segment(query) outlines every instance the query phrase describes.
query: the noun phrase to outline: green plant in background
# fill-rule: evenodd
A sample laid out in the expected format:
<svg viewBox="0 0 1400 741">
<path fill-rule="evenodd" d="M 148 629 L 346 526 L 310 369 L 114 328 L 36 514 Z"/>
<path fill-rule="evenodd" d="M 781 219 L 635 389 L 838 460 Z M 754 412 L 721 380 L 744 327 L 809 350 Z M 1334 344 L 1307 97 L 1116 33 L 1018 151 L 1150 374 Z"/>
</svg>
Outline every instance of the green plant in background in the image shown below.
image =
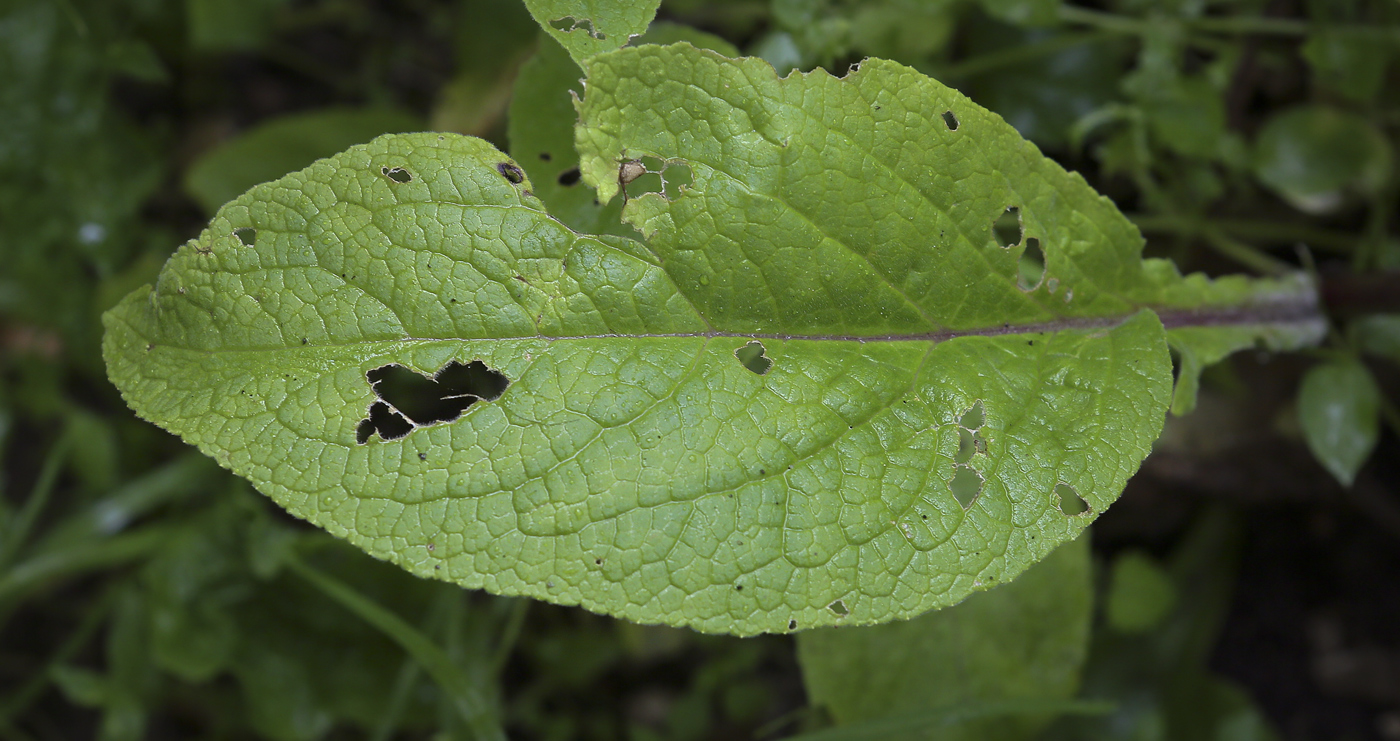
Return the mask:
<svg viewBox="0 0 1400 741">
<path fill-rule="evenodd" d="M 812 707 L 756 733 L 802 725 L 813 738 L 1270 738 L 1248 696 L 1204 667 L 1227 606 L 1234 536 L 1230 517 L 1207 515 L 1163 565 L 1140 550 L 1115 556 L 1094 629 L 1091 562 L 1085 538 L 1074 538 L 1121 493 L 1171 411 L 1195 407 L 1202 371 L 1240 349 L 1298 350 L 1328 338 L 1296 401 L 1304 441 L 1338 480 L 1351 485 L 1379 440 L 1380 420 L 1400 421 L 1362 353 L 1398 359 L 1395 318 L 1366 303 L 1330 308 L 1330 334 L 1317 295 L 1318 281 L 1266 249 L 1301 240 L 1317 252 L 1345 252 L 1361 277 L 1400 263 L 1391 223 L 1397 184 L 1384 94 L 1400 33 L 1389 5 L 1318 3 L 1307 21 L 1266 17 L 1258 4 L 1118 2 L 1103 11 L 1058 2 L 529 3 L 423 5 L 435 43 L 455 45 L 457 72 L 406 98 L 394 75 L 412 57 L 349 3 L 136 2 L 129 16 L 82 3 L 28 3 L 3 21 L 19 116 L 0 159 L 9 173 L 24 172 L 22 152 L 53 152 L 52 184 L 3 194 L 40 217 L 4 234 L 7 329 L 1 429 L 61 423 L 23 507 L 5 509 L 0 618 L 53 614 L 71 631 L 0 710 L 0 731 L 23 737 L 53 684 L 72 702 L 100 710 L 105 738 L 139 738 L 181 706 L 193 724 L 222 733 L 302 740 L 357 727 L 370 737 L 721 738 L 753 730 L 790 706 L 760 679 L 787 646 L 773 637 L 739 642 L 536 607 L 419 579 L 278 518 L 242 484 L 70 388 L 97 384 L 95 307 L 109 305 L 151 277 L 173 239 L 137 211 L 176 166 L 186 191 L 214 220 L 106 318 L 110 377 L 139 413 L 198 446 L 297 515 L 410 572 L 643 621 L 734 634 L 799 631 L 797 656 Z M 169 86 L 180 55 L 257 53 L 359 98 L 270 119 L 186 164 L 164 161 L 170 130 L 133 127 L 107 98 L 111 79 Z M 569 701 L 615 679 L 617 668 L 706 659 L 658 719 Z M 1241 69 L 1267 76 L 1292 60 L 1252 45 L 1304 39 L 1297 53 L 1315 72 L 1316 91 L 1272 113 L 1249 137 L 1236 125 Z M 298 29 L 338 28 L 368 49 L 365 65 L 339 72 L 287 41 Z M 1140 259 L 1147 233 L 1172 235 L 1155 254 L 1195 267 L 1197 245 L 1264 276 L 1184 278 L 1164 259 Z M 1127 216 L 1023 140 L 1089 152 Z M 52 591 L 80 575 L 110 573 L 95 590 Z M 100 171 L 104 152 L 147 159 Z M 1361 228 L 1337 229 L 1338 215 L 1362 213 Z M 106 653 L 91 654 L 90 639 L 105 626 Z"/>
</svg>

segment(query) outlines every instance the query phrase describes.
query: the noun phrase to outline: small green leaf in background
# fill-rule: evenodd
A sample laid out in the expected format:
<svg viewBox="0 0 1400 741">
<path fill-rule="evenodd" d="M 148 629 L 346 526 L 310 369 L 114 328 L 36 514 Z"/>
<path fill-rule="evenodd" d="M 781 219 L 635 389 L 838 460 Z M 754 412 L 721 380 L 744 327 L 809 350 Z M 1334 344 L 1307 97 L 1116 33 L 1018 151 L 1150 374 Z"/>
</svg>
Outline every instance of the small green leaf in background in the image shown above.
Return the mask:
<svg viewBox="0 0 1400 741">
<path fill-rule="evenodd" d="M 1067 700 L 1075 695 L 1086 656 L 1093 602 L 1088 537 L 1065 544 L 1013 582 L 973 596 L 954 607 L 900 622 L 868 627 L 838 627 L 805 632 L 797 636 L 798 657 L 811 703 L 825 706 L 840 725 L 931 708 L 969 706 L 979 704 Z M 994 739 L 1004 741 L 1030 738 L 1048 723 L 1048 715 L 980 718 L 899 738 L 935 738 L 941 741 Z"/>
<path fill-rule="evenodd" d="M 356 144 L 362 143 L 382 134 L 420 130 L 424 126 L 421 119 L 405 111 L 381 108 L 327 109 L 284 116 L 261 123 L 206 152 L 191 165 L 184 178 L 184 189 L 211 215 L 222 205 L 257 184 L 271 180 Z"/>
<path fill-rule="evenodd" d="M 962 27 L 958 45 L 966 49 L 971 61 L 953 66 L 957 88 L 1004 118 L 1024 136 L 1046 149 L 1063 147 L 1069 143 L 1069 132 L 1076 122 L 1118 99 L 1118 66 L 1123 55 L 1122 41 L 1109 36 L 1092 37 L 1081 32 L 1018 28 L 973 15 Z M 1054 52 L 1037 54 L 1023 61 L 1006 64 L 1004 55 L 1028 50 L 1054 48 Z M 984 66 L 978 58 L 996 63 Z"/>
<path fill-rule="evenodd" d="M 186 0 L 186 16 L 188 20 L 189 40 L 191 46 L 196 49 L 216 52 L 253 50 L 262 46 L 271 34 L 276 12 L 286 4 L 286 0 Z"/>
<path fill-rule="evenodd" d="M 1309 105 L 1292 108 L 1272 116 L 1259 133 L 1255 148 L 1254 171 L 1259 180 L 1297 208 L 1308 213 L 1325 213 L 1334 210 L 1343 203 L 1348 193 L 1370 193 L 1381 187 L 1391 175 L 1392 149 L 1386 137 L 1366 117 L 1325 106 Z"/>
<path fill-rule="evenodd" d="M 1389 64 L 1399 50 L 1395 38 L 1388 38 L 1376 29 L 1360 27 L 1334 27 L 1322 26 L 1311 34 L 1301 50 L 1302 56 L 1312 67 L 1316 79 L 1321 85 L 1357 102 L 1364 103 L 1373 100 L 1382 88 Z"/>
<path fill-rule="evenodd" d="M 453 5 L 454 27 L 453 40 L 456 62 L 456 74 L 439 89 L 430 117 L 430 129 L 493 138 L 499 135 L 503 118 L 511 102 L 521 65 L 532 55 L 540 29 L 520 2 L 496 0 L 459 0 Z"/>
<path fill-rule="evenodd" d="M 980 0 L 980 5 L 990 15 L 1005 22 L 1019 26 L 1046 26 L 1056 23 L 1059 19 L 1060 0 Z"/>
<path fill-rule="evenodd" d="M 1365 353 L 1387 358 L 1400 365 L 1400 314 L 1379 314 L 1362 317 L 1353 322 L 1350 329 L 1359 350 Z"/>
<path fill-rule="evenodd" d="M 627 44 L 632 36 L 646 33 L 661 0 L 525 0 L 526 7 L 542 28 L 565 48 L 577 64 L 597 54 L 617 49 Z"/>
<path fill-rule="evenodd" d="M 599 205 L 593 191 L 582 182 L 574 139 L 574 129 L 577 118 L 573 96 L 582 94 L 583 71 L 552 38 L 542 34 L 535 55 L 524 63 L 517 78 L 509 112 L 508 133 L 511 153 L 529 175 L 535 195 L 543 201 L 552 215 L 579 233 L 635 235 L 635 230 L 620 221 L 621 202 Z"/>
<path fill-rule="evenodd" d="M 1357 361 L 1333 361 L 1316 366 L 1308 371 L 1301 385 L 1298 400 L 1298 411 L 1305 440 L 1318 461 L 1345 486 L 1350 486 L 1359 470 L 1374 449 L 1378 440 L 1381 393 L 1369 370 Z"/>
<path fill-rule="evenodd" d="M 639 46 L 644 44 L 667 45 L 683 42 L 689 43 L 697 48 L 713 50 L 724 56 L 739 57 L 741 52 L 733 44 L 718 36 L 701 30 L 673 22 L 658 21 L 651 24 L 645 33 L 632 39 L 630 46 Z"/>
<path fill-rule="evenodd" d="M 1129 551 L 1118 555 L 1113 559 L 1105 609 L 1109 625 L 1123 633 L 1143 633 L 1156 628 L 1175 606 L 1176 590 L 1169 574 L 1150 556 L 1140 551 Z"/>
</svg>

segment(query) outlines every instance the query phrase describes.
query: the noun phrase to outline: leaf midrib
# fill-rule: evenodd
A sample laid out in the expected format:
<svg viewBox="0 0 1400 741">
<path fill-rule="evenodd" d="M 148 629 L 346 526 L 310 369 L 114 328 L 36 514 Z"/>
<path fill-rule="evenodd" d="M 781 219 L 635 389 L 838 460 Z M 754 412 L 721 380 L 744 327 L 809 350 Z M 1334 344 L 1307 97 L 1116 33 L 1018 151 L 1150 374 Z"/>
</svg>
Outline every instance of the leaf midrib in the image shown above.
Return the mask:
<svg viewBox="0 0 1400 741">
<path fill-rule="evenodd" d="M 527 335 L 492 337 L 408 337 L 364 340 L 348 343 L 293 345 L 256 348 L 226 348 L 207 350 L 168 345 L 162 347 L 207 355 L 234 353 L 255 353 L 302 349 L 345 348 L 378 344 L 452 342 L 540 341 L 546 342 L 618 339 L 743 339 L 821 342 L 943 342 L 966 337 L 989 337 L 1029 334 L 1046 334 L 1064 331 L 1108 329 L 1118 326 L 1143 310 L 1154 311 L 1166 330 L 1191 327 L 1248 326 L 1309 323 L 1321 318 L 1314 303 L 1304 298 L 1250 306 L 1200 310 L 1169 309 L 1143 305 L 1131 313 L 1094 317 L 1069 317 L 1041 323 L 1015 324 L 970 329 L 876 335 L 813 334 L 745 332 L 715 330 L 669 333 L 609 333 L 570 335 Z"/>
</svg>

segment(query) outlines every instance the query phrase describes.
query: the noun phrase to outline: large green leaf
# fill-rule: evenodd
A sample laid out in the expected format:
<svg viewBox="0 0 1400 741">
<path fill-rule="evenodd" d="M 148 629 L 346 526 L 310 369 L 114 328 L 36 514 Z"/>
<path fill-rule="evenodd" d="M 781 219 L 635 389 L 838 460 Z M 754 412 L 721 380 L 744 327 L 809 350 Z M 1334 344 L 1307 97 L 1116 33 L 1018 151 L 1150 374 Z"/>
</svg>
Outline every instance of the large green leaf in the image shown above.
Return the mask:
<svg viewBox="0 0 1400 741">
<path fill-rule="evenodd" d="M 843 80 L 819 73 L 779 80 L 769 66 L 681 46 L 628 48 L 591 60 L 579 131 L 583 175 L 609 200 L 634 156 L 663 170 L 667 192 L 634 196 L 622 212 L 650 241 L 579 235 L 546 214 L 519 166 L 481 140 L 441 134 L 388 135 L 253 190 L 221 209 L 206 231 L 176 252 L 154 288 L 136 292 L 106 316 L 108 372 L 137 412 L 198 446 L 296 514 L 418 574 L 654 622 L 741 634 L 906 618 L 1008 580 L 1081 530 L 1116 498 L 1159 432 L 1171 392 L 1166 327 L 1315 327 L 1307 292 L 1292 284 L 1181 278 L 1167 262 L 1140 260 L 1141 236 L 1106 200 L 1041 155 L 998 118 L 910 68 L 873 60 Z M 1021 228 L 992 229 L 1009 205 L 1018 208 Z M 1044 253 L 1044 276 L 1026 267 L 1032 242 Z"/>
<path fill-rule="evenodd" d="M 1004 741 L 1029 738 L 1045 726 L 1051 714 L 1015 715 L 1016 705 L 1069 699 L 1077 692 L 1080 671 L 1087 655 L 1092 608 L 1091 565 L 1087 537 L 1060 548 L 1014 583 L 972 597 L 955 607 L 902 622 L 859 628 L 831 628 L 799 634 L 797 645 L 805 685 L 813 704 L 824 705 L 841 725 L 936 707 L 963 708 L 980 703 L 1002 702 L 1010 712 L 1001 717 L 980 718 L 943 727 L 931 724 L 920 731 L 884 738 L 989 739 Z"/>
</svg>

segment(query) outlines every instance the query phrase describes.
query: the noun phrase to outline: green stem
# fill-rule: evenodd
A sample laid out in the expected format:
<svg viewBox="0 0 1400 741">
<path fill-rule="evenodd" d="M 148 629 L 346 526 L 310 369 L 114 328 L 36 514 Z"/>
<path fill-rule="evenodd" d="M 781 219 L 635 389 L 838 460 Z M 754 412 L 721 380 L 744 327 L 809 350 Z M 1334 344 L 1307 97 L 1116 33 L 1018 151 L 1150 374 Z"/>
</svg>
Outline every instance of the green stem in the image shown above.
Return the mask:
<svg viewBox="0 0 1400 741">
<path fill-rule="evenodd" d="M 489 665 L 492 676 L 499 677 L 506 665 L 522 630 L 525 618 L 527 614 L 530 602 L 527 598 L 515 597 L 510 608 L 510 612 L 494 651 Z"/>
<path fill-rule="evenodd" d="M 22 509 L 11 526 L 10 531 L 0 549 L 0 570 L 9 565 L 27 538 L 30 530 L 47 503 L 55 487 L 59 471 L 69 452 L 71 437 L 65 433 L 51 446 L 41 468 L 40 473 Z"/>
<path fill-rule="evenodd" d="M 1310 29 L 1309 22 L 1292 19 L 1270 18 L 1250 16 L 1179 19 L 1187 29 L 1209 33 L 1230 34 L 1252 34 L 1297 37 L 1307 35 Z M 1089 26 L 1116 33 L 1142 35 L 1150 32 L 1155 25 L 1152 21 L 1074 6 L 1062 5 L 1059 10 L 1059 16 L 1062 21 Z"/>
<path fill-rule="evenodd" d="M 398 644 L 417 661 L 451 699 L 453 706 L 476 738 L 491 741 L 505 741 L 505 734 L 481 695 L 443 650 L 414 627 L 395 614 L 365 597 L 347 585 L 312 567 L 295 555 L 290 555 L 286 562 L 287 568 L 339 604 L 372 625 Z"/>
<path fill-rule="evenodd" d="M 389 706 L 381 719 L 375 732 L 371 737 L 371 741 L 390 741 L 396 731 L 400 719 L 407 704 L 414 686 L 417 682 L 421 667 L 412 657 L 407 657 L 401 667 L 390 696 Z"/>
<path fill-rule="evenodd" d="M 1265 275 L 1281 275 L 1291 271 L 1292 266 L 1243 243 L 1230 238 L 1215 229 L 1208 229 L 1201 233 L 1206 242 L 1219 253 L 1243 265 L 1254 269 Z"/>
<path fill-rule="evenodd" d="M 143 557 L 165 545 L 182 528 L 175 526 L 150 526 L 145 528 L 95 542 L 75 544 L 61 550 L 35 556 L 16 565 L 0 576 L 0 610 L 10 607 L 29 592 L 61 579 L 96 570 L 115 567 Z"/>
<path fill-rule="evenodd" d="M 1059 17 L 1062 21 L 1094 27 L 1106 31 L 1124 34 L 1134 34 L 1139 35 L 1147 33 L 1150 27 L 1148 23 L 1142 20 L 1107 12 L 1099 11 L 1068 5 L 1061 5 L 1058 10 Z"/>
<path fill-rule="evenodd" d="M 1353 252 L 1362 238 L 1350 233 L 1270 221 L 1237 219 L 1206 219 L 1194 220 L 1171 216 L 1140 214 L 1127 214 L 1128 218 L 1144 232 L 1177 233 L 1195 237 L 1208 229 L 1214 229 L 1231 236 L 1253 240 L 1305 243 L 1312 247 L 1338 252 Z"/>
<path fill-rule="evenodd" d="M 1353 268 L 1359 272 L 1363 272 L 1379 264 L 1387 235 L 1387 224 L 1392 211 L 1386 205 L 1394 202 L 1398 196 L 1394 187 L 1385 189 L 1370 199 L 1365 239 L 1361 242 L 1353 257 Z"/>
<path fill-rule="evenodd" d="M 82 621 L 45 663 L 42 669 L 34 673 L 22 687 L 9 695 L 0 707 L 0 728 L 10 728 L 14 718 L 24 712 L 42 693 L 50 683 L 53 669 L 67 662 L 88 643 L 109 613 L 114 601 L 115 590 L 109 590 L 87 609 Z"/>
<path fill-rule="evenodd" d="M 1034 43 L 1016 46 L 963 60 L 943 70 L 940 78 L 959 78 L 972 76 L 1039 59 L 1076 46 L 1101 42 L 1114 37 L 1113 33 L 1102 30 L 1060 34 Z"/>
<path fill-rule="evenodd" d="M 1387 425 L 1391 428 L 1393 433 L 1400 437 L 1400 410 L 1391 401 L 1383 395 L 1380 401 L 1380 410 L 1383 418 Z"/>
</svg>

